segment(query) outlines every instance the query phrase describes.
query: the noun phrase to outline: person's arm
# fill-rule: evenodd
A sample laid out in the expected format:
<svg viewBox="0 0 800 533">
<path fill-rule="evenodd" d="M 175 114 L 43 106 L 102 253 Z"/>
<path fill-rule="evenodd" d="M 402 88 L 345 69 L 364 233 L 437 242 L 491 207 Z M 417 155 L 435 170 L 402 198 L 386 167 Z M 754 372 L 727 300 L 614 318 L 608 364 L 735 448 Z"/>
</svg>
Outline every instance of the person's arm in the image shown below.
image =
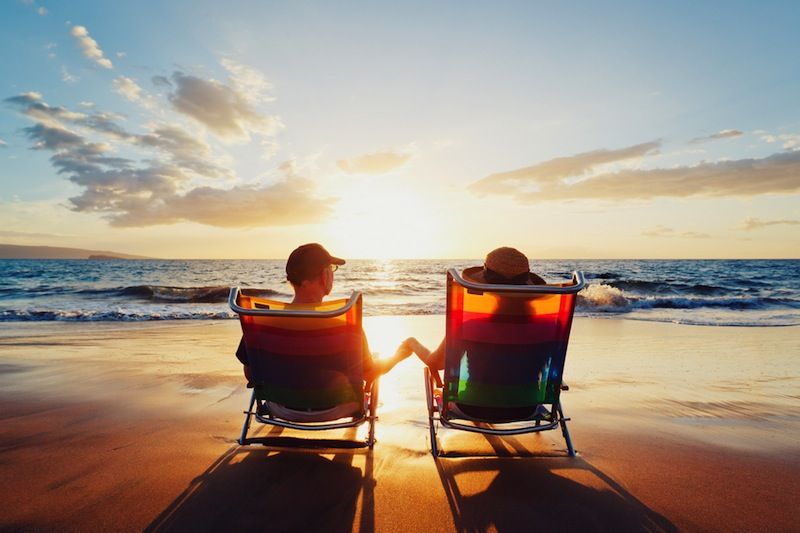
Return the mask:
<svg viewBox="0 0 800 533">
<path fill-rule="evenodd" d="M 246 346 L 244 341 L 244 337 L 242 337 L 239 344 L 235 354 L 237 358 L 243 365 L 243 371 L 248 383 L 252 383 L 251 377 L 249 363 Z"/>
<path fill-rule="evenodd" d="M 242 337 L 239 344 L 235 354 L 238 360 L 244 365 L 248 365 L 248 360 L 246 348 L 244 340 L 244 337 Z"/>
<path fill-rule="evenodd" d="M 388 359 L 374 359 L 370 357 L 372 369 L 372 376 L 378 376 L 388 373 L 395 365 L 409 356 L 412 352 L 411 348 L 405 345 L 405 343 L 401 343 L 393 356 Z"/>
<path fill-rule="evenodd" d="M 422 362 L 434 370 L 440 370 L 444 368 L 445 340 L 443 339 L 437 348 L 433 352 L 423 345 L 414 337 L 411 337 L 406 339 L 401 346 L 406 346 L 414 352 L 419 357 Z"/>
</svg>

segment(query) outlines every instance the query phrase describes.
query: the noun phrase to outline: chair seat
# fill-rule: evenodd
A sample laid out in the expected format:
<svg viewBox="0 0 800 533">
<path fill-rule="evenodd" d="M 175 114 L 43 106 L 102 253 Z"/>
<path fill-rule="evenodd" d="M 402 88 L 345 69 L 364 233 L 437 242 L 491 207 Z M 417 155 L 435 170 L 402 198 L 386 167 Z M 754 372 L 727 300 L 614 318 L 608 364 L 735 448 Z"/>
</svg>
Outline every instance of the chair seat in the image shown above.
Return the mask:
<svg viewBox="0 0 800 533">
<path fill-rule="evenodd" d="M 272 402 L 266 402 L 266 410 L 275 417 L 289 421 L 305 423 L 310 422 L 328 422 L 338 420 L 344 418 L 356 418 L 363 415 L 363 410 L 361 405 L 355 402 L 351 402 L 332 407 L 327 409 L 317 410 L 304 410 L 294 409 Z M 266 415 L 268 413 L 263 413 L 262 416 Z"/>
<path fill-rule="evenodd" d="M 467 420 L 493 423 L 516 422 L 537 420 L 552 421 L 552 413 L 543 405 L 507 408 L 475 406 L 453 402 L 449 402 L 448 411 L 452 418 L 462 418 Z"/>
</svg>

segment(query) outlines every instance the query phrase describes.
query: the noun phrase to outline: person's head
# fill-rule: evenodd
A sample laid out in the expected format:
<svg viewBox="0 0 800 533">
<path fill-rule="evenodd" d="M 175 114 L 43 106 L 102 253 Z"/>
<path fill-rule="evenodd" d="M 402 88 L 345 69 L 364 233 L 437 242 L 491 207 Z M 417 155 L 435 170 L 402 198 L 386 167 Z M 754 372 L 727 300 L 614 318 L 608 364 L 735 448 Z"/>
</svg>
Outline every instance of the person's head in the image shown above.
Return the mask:
<svg viewBox="0 0 800 533">
<path fill-rule="evenodd" d="M 480 283 L 521 285 L 530 284 L 541 284 L 546 283 L 538 275 L 531 273 L 527 256 L 515 248 L 509 247 L 500 247 L 489 252 L 485 259 L 483 267 L 475 267 L 464 270 L 464 275 Z"/>
<path fill-rule="evenodd" d="M 309 294 L 312 298 L 318 294 L 320 299 L 331 292 L 333 285 L 333 272 L 338 266 L 346 264 L 343 259 L 332 256 L 324 247 L 317 243 L 309 243 L 298 247 L 290 255 L 286 264 L 286 277 L 293 287 L 296 293 L 303 292 Z"/>
</svg>

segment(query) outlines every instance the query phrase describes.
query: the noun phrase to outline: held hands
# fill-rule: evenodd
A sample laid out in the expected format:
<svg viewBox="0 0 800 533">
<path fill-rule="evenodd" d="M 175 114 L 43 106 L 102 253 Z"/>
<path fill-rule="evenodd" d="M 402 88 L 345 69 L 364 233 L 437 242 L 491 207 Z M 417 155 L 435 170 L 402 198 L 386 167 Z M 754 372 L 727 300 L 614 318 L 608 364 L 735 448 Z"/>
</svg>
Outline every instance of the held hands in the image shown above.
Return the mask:
<svg viewBox="0 0 800 533">
<path fill-rule="evenodd" d="M 404 359 L 410 355 L 413 351 L 412 347 L 409 345 L 409 341 L 416 339 L 410 338 L 403 341 L 397 349 L 395 353 L 394 358 L 399 361 Z"/>
<path fill-rule="evenodd" d="M 431 351 L 420 343 L 415 337 L 410 337 L 403 341 L 398 349 L 398 353 L 402 350 L 405 355 L 406 356 L 413 352 L 418 356 L 423 363 L 427 365 L 431 356 Z"/>
</svg>

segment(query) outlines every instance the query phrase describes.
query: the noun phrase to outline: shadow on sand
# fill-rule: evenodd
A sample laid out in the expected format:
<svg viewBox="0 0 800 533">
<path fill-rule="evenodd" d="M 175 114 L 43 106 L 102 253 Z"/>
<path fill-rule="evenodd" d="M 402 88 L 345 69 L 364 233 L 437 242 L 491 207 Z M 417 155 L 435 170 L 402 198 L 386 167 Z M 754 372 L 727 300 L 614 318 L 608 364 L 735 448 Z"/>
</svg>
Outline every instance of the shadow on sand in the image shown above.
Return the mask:
<svg viewBox="0 0 800 533">
<path fill-rule="evenodd" d="M 436 466 L 451 510 L 456 532 L 483 532 L 492 529 L 501 532 L 541 530 L 548 531 L 659 531 L 673 532 L 678 530 L 668 519 L 650 509 L 610 477 L 580 457 L 554 456 L 531 452 L 515 439 L 484 435 L 497 455 L 491 456 L 471 456 L 451 454 L 436 460 Z M 504 444 L 512 445 L 510 452 Z M 484 488 L 488 478 L 492 481 Z"/>
<path fill-rule="evenodd" d="M 373 459 L 371 450 L 336 450 L 332 460 L 310 451 L 274 450 L 233 446 L 206 470 L 147 527 L 144 531 L 216 531 L 229 530 L 252 531 L 353 531 L 358 499 L 362 495 L 359 531 L 374 531 L 374 481 L 372 477 Z M 275 443 L 289 443 L 278 438 L 281 428 L 273 428 L 267 438 L 276 437 Z M 364 470 L 352 465 L 356 456 L 364 456 Z"/>
<path fill-rule="evenodd" d="M 199 476 L 147 527 L 145 531 L 199 531 L 242 530 L 350 532 L 357 527 L 360 532 L 372 532 L 376 528 L 372 450 L 303 451 L 248 448 L 233 446 Z M 455 532 L 555 530 L 562 531 L 678 531 L 671 522 L 645 505 L 612 478 L 580 457 L 555 456 L 529 450 L 516 439 L 485 436 L 496 455 L 478 457 L 452 454 L 434 461 L 452 515 Z M 263 443 L 288 443 L 292 440 L 280 436 L 281 428 L 272 428 Z M 364 456 L 363 469 L 353 465 L 354 459 Z M 432 523 L 432 530 L 450 526 Z M 360 498 L 360 516 L 355 523 Z"/>
</svg>

